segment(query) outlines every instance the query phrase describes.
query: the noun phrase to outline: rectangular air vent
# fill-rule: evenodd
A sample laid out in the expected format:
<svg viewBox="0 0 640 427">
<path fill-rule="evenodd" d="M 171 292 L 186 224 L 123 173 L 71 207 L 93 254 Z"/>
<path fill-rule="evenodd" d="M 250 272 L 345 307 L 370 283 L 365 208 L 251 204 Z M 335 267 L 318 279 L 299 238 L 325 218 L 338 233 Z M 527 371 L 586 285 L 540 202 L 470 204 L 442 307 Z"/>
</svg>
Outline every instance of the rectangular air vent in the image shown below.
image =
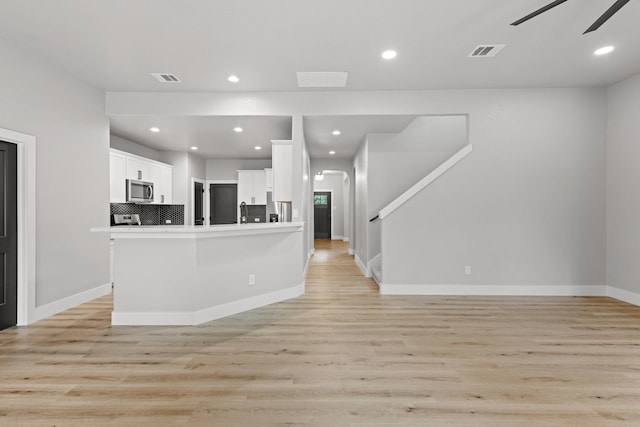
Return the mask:
<svg viewBox="0 0 640 427">
<path fill-rule="evenodd" d="M 150 74 L 154 77 L 159 81 L 163 83 L 177 83 L 181 82 L 174 74 L 168 73 L 152 73 Z"/>
<path fill-rule="evenodd" d="M 472 57 L 492 57 L 502 50 L 506 45 L 479 45 L 467 56 Z"/>
<path fill-rule="evenodd" d="M 297 72 L 298 87 L 322 88 L 335 87 L 346 87 L 348 72 Z"/>
</svg>

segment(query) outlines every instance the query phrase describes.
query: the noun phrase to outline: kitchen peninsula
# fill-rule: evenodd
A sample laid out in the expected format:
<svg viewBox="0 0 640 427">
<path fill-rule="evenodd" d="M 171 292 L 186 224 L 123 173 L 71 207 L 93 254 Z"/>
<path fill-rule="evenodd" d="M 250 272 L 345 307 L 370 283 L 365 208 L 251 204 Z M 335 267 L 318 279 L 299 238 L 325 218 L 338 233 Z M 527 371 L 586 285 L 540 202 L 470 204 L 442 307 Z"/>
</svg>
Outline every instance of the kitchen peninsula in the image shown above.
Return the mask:
<svg viewBox="0 0 640 427">
<path fill-rule="evenodd" d="M 114 274 L 114 306 L 112 316 L 112 325 L 194 325 L 302 295 L 304 291 L 303 270 L 301 259 L 303 222 L 243 224 L 204 226 L 144 226 L 91 228 L 92 232 L 109 232 L 115 243 Z"/>
</svg>

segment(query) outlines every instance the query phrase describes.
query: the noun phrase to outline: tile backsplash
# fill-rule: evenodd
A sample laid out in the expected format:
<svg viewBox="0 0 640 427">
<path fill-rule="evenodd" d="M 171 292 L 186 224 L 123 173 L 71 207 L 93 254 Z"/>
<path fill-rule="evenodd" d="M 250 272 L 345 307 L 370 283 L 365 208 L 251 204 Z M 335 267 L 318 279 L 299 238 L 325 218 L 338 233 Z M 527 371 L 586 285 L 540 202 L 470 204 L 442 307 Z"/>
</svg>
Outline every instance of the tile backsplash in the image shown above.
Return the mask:
<svg viewBox="0 0 640 427">
<path fill-rule="evenodd" d="M 184 225 L 184 205 L 165 205 L 145 204 L 123 203 L 110 203 L 110 214 L 139 214 L 142 225 Z M 169 224 L 165 223 L 168 219 L 172 222 Z"/>
</svg>

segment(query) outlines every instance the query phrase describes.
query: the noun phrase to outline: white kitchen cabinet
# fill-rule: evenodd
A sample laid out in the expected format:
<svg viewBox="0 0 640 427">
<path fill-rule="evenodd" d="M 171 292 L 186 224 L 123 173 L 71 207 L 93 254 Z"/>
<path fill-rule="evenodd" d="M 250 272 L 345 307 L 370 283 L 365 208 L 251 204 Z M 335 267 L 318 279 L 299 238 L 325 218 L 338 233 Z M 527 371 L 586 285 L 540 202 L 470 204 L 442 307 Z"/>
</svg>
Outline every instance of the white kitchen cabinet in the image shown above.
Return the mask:
<svg viewBox="0 0 640 427">
<path fill-rule="evenodd" d="M 266 172 L 263 170 L 238 170 L 238 182 L 237 191 L 238 203 L 243 201 L 248 205 L 266 205 Z"/>
<path fill-rule="evenodd" d="M 272 143 L 273 191 L 272 200 L 277 201 L 286 201 L 290 202 L 292 199 L 292 183 L 293 177 L 292 170 L 293 162 L 292 141 L 274 140 Z"/>
<path fill-rule="evenodd" d="M 110 203 L 124 203 L 126 200 L 126 185 L 125 168 L 126 160 L 125 155 L 118 152 L 110 151 Z"/>
<path fill-rule="evenodd" d="M 172 204 L 172 166 L 157 165 L 158 171 L 158 177 L 154 184 L 154 204 Z"/>
<path fill-rule="evenodd" d="M 147 181 L 154 183 L 154 204 L 172 204 L 173 168 L 171 165 L 131 154 L 111 148 L 110 153 L 110 203 L 122 203 L 126 202 L 126 179 Z"/>
<path fill-rule="evenodd" d="M 266 191 L 268 192 L 272 192 L 273 190 L 273 170 L 270 168 L 265 168 L 266 178 Z"/>
<path fill-rule="evenodd" d="M 157 166 L 154 161 L 153 161 L 135 156 L 126 156 L 126 178 L 129 179 L 150 182 L 155 182 L 158 177 L 158 171 Z"/>
</svg>

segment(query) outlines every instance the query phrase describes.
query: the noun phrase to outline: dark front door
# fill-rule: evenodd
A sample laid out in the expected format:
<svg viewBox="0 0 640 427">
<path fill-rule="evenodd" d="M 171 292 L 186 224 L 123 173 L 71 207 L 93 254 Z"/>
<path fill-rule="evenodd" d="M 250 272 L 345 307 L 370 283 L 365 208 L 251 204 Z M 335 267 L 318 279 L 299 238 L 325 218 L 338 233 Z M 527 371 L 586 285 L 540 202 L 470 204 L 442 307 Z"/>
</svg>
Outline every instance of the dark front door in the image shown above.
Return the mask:
<svg viewBox="0 0 640 427">
<path fill-rule="evenodd" d="M 204 209 L 204 187 L 203 183 L 198 182 L 194 182 L 194 225 L 204 225 Z"/>
<path fill-rule="evenodd" d="M 237 201 L 237 184 L 210 184 L 210 224 L 230 224 L 237 223 L 238 204 Z"/>
<path fill-rule="evenodd" d="M 331 239 L 331 192 L 314 192 L 314 238 L 319 239 Z"/>
<path fill-rule="evenodd" d="M 16 325 L 17 321 L 17 145 L 0 141 L 0 330 Z"/>
</svg>

